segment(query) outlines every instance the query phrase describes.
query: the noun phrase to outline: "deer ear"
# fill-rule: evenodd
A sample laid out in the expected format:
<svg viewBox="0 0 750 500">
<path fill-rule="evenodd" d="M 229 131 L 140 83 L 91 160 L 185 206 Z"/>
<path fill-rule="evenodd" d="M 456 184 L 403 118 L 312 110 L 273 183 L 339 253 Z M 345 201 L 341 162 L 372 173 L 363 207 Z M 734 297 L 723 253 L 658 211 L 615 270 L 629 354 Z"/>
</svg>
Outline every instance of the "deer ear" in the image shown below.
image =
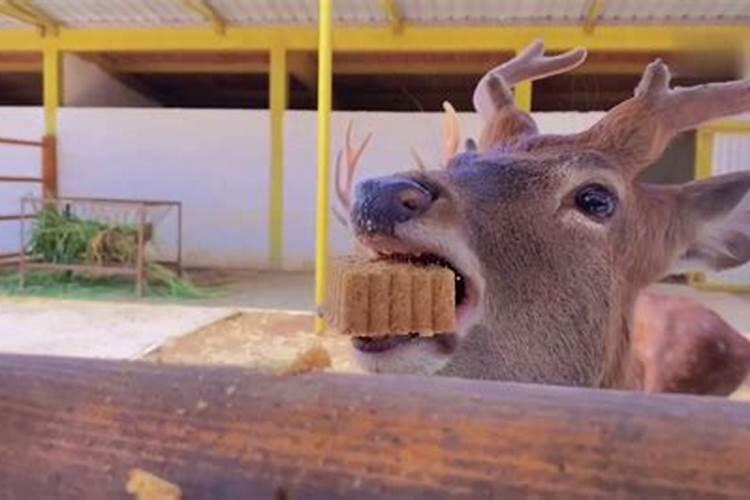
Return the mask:
<svg viewBox="0 0 750 500">
<path fill-rule="evenodd" d="M 717 271 L 737 267 L 750 261 L 750 171 L 718 176 L 705 180 L 688 183 L 680 189 L 678 207 L 681 223 L 689 236 L 686 247 L 673 266 L 673 271 Z"/>
</svg>

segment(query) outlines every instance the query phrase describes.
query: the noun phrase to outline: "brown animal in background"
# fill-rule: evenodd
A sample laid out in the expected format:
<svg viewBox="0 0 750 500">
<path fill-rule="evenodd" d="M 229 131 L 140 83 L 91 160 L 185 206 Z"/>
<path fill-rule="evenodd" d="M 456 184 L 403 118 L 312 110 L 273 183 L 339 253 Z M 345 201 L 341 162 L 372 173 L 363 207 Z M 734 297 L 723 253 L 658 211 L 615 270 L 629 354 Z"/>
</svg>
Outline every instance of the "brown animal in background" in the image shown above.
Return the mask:
<svg viewBox="0 0 750 500">
<path fill-rule="evenodd" d="M 378 372 L 436 373 L 464 377 L 600 387 L 639 388 L 644 376 L 630 360 L 633 310 L 638 293 L 676 267 L 718 270 L 740 265 L 750 258 L 749 172 L 732 174 L 678 186 L 647 185 L 636 180 L 637 175 L 659 157 L 674 135 L 711 119 L 750 110 L 750 82 L 742 81 L 670 90 L 668 68 L 659 60 L 648 66 L 633 98 L 617 106 L 587 131 L 569 135 L 540 135 L 530 115 L 515 108 L 510 88 L 521 81 L 563 72 L 583 63 L 586 53 L 581 49 L 546 58 L 539 41 L 517 57 L 489 72 L 475 90 L 477 109 L 486 120 L 478 149 L 456 155 L 442 171 L 405 173 L 365 181 L 358 185 L 351 218 L 356 237 L 369 251 L 387 257 L 394 254 L 442 259 L 464 283 L 457 295 L 459 329 L 443 338 L 414 338 L 378 349 L 379 338 L 360 355 L 363 366 Z"/>
<path fill-rule="evenodd" d="M 726 396 L 732 394 L 745 380 L 750 369 L 750 342 L 727 323 L 716 313 L 696 302 L 682 297 L 660 295 L 651 293 L 641 293 L 636 301 L 633 324 L 633 362 L 641 364 L 640 370 L 643 374 L 642 389 L 648 392 L 668 392 Z"/>
</svg>

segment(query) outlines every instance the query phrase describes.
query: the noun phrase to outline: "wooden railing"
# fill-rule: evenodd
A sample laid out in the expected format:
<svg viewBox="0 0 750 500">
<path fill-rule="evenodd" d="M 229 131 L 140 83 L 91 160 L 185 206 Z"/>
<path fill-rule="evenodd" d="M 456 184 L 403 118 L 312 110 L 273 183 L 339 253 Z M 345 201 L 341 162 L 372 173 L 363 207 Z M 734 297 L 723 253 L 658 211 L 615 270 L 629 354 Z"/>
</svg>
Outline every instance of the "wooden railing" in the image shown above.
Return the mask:
<svg viewBox="0 0 750 500">
<path fill-rule="evenodd" d="M 177 485 L 185 498 L 548 498 L 746 498 L 750 488 L 750 404 L 716 398 L 645 394 L 438 378 L 328 374 L 269 376 L 234 368 L 156 365 L 133 362 L 0 355 L 0 498 L 40 498 L 77 499 L 128 498 L 124 488 L 131 470 L 142 469 Z"/>
</svg>

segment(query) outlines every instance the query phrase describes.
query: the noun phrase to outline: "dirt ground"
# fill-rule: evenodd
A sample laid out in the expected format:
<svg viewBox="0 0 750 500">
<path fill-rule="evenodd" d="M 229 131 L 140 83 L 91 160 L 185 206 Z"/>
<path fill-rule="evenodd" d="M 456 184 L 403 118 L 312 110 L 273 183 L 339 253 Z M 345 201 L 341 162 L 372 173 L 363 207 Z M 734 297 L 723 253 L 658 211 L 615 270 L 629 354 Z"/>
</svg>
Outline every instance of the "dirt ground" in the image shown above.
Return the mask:
<svg viewBox="0 0 750 500">
<path fill-rule="evenodd" d="M 166 363 L 203 364 L 226 364 L 250 367 L 261 370 L 275 371 L 288 365 L 301 353 L 315 344 L 319 344 L 327 350 L 332 359 L 332 369 L 336 371 L 361 372 L 350 357 L 348 338 L 337 334 L 314 334 L 314 316 L 309 313 L 262 311 L 246 311 L 218 321 L 191 334 L 171 340 L 144 357 L 148 360 Z"/>
</svg>

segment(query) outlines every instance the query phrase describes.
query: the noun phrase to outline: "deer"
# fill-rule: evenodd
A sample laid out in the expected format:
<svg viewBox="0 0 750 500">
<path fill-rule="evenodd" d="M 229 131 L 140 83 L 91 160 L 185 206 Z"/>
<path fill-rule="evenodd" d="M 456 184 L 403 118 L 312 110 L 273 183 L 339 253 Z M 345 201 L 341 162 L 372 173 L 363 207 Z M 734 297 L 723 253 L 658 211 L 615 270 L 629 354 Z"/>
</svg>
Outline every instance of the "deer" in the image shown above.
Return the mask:
<svg viewBox="0 0 750 500">
<path fill-rule="evenodd" d="M 642 379 L 639 386 L 645 393 L 678 393 L 721 396 L 730 396 L 743 384 L 750 368 L 750 342 L 712 310 L 694 300 L 646 291 L 639 294 L 633 313 L 633 345 L 629 355 L 631 363 L 642 365 Z M 344 227 L 350 227 L 346 213 L 351 212 L 352 190 L 359 160 L 372 137 L 371 132 L 358 144 L 353 144 L 353 123 L 349 120 L 346 129 L 344 146 L 337 155 L 335 166 L 335 188 L 337 204 L 332 205 L 332 212 Z M 455 108 L 447 101 L 442 105 L 445 111 L 443 133 L 443 158 L 446 162 L 459 152 L 460 126 Z M 413 147 L 411 151 L 417 169 L 426 171 L 426 164 Z M 465 145 L 467 152 L 476 149 L 476 141 L 467 138 Z M 367 253 L 366 247 L 355 243 L 355 253 Z"/>
<path fill-rule="evenodd" d="M 650 311 L 638 298 L 648 286 L 677 269 L 721 271 L 750 261 L 750 172 L 733 173 L 675 186 L 654 186 L 638 181 L 637 176 L 659 157 L 675 135 L 710 120 L 750 110 L 750 84 L 747 80 L 671 89 L 669 69 L 660 59 L 648 65 L 632 97 L 609 111 L 601 120 L 583 132 L 565 135 L 540 134 L 530 114 L 515 108 L 511 89 L 519 83 L 570 71 L 584 62 L 587 53 L 581 47 L 556 56 L 545 56 L 542 41 L 536 41 L 516 57 L 487 72 L 474 89 L 474 107 L 485 123 L 478 142 L 467 141 L 465 151 L 453 155 L 441 170 L 418 169 L 359 182 L 350 201 L 349 223 L 359 250 L 381 258 L 407 258 L 449 266 L 457 276 L 457 330 L 432 337 L 368 338 L 352 340 L 361 365 L 373 372 L 431 374 L 457 377 L 604 388 L 668 391 L 672 386 L 649 373 L 642 345 L 635 342 L 637 310 Z M 738 357 L 737 372 L 750 368 L 744 349 Z"/>
</svg>

